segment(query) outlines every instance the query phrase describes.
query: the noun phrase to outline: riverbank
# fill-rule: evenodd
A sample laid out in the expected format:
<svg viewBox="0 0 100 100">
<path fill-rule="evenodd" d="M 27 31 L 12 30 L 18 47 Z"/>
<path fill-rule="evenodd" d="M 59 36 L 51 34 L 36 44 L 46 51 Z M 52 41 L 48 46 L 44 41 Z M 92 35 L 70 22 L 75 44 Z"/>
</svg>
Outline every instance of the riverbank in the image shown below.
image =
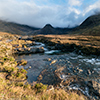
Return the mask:
<svg viewBox="0 0 100 100">
<path fill-rule="evenodd" d="M 73 51 L 78 54 L 92 55 L 96 55 L 99 56 L 100 54 L 100 36 L 92 36 L 76 35 L 36 35 L 38 36 L 34 36 L 33 39 L 34 40 L 44 43 L 48 46 L 48 48 L 52 49 L 61 50 L 63 52 L 73 52 Z"/>
<path fill-rule="evenodd" d="M 2 33 L 1 31 L 0 36 L 0 99 L 7 100 L 11 99 L 20 100 L 20 99 L 25 100 L 25 99 L 32 100 L 60 100 L 58 99 L 65 100 L 77 100 L 77 99 L 81 100 L 85 100 L 87 99 L 81 92 L 80 95 L 73 91 L 67 90 L 67 92 L 63 89 L 61 89 L 60 86 L 58 86 L 59 88 L 55 88 L 52 86 L 43 85 L 42 83 L 35 83 L 30 85 L 27 81 L 27 71 L 22 68 L 20 70 L 17 66 L 18 64 L 15 60 L 15 59 L 12 54 L 16 52 L 16 48 L 21 48 L 20 51 L 23 48 L 27 48 L 29 47 L 27 46 L 32 44 L 32 41 L 30 41 L 20 40 L 20 36 L 16 35 L 9 34 L 7 33 Z M 27 62 L 22 63 L 23 65 L 27 63 Z M 23 50 L 19 52 L 23 53 Z"/>
</svg>

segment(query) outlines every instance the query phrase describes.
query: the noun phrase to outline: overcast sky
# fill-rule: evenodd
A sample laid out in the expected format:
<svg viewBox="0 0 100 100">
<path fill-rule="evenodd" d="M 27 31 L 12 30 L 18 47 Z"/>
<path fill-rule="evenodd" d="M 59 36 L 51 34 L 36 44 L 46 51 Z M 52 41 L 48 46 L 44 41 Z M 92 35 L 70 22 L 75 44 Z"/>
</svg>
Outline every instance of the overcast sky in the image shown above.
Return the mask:
<svg viewBox="0 0 100 100">
<path fill-rule="evenodd" d="M 65 27 L 69 26 L 72 27 L 76 25 L 78 25 L 83 21 L 89 16 L 96 13 L 97 11 L 97 14 L 100 10 L 100 0 L 0 0 L 0 19 L 6 20 L 7 21 L 16 22 L 22 24 L 26 24 L 28 25 L 42 28 L 46 24 L 50 24 L 55 27 Z"/>
</svg>

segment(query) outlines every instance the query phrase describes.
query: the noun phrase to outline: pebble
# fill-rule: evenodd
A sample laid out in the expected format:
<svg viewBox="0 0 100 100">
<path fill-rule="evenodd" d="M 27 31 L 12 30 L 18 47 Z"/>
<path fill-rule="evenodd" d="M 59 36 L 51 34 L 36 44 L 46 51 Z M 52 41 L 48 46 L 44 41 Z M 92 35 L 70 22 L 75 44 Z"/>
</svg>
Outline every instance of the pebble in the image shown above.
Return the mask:
<svg viewBox="0 0 100 100">
<path fill-rule="evenodd" d="M 51 65 L 55 63 L 56 63 L 57 60 L 53 60 L 50 64 Z"/>
<path fill-rule="evenodd" d="M 27 68 L 31 69 L 31 66 L 30 66 Z"/>
<path fill-rule="evenodd" d="M 51 61 L 51 58 L 48 58 L 48 61 Z"/>
</svg>

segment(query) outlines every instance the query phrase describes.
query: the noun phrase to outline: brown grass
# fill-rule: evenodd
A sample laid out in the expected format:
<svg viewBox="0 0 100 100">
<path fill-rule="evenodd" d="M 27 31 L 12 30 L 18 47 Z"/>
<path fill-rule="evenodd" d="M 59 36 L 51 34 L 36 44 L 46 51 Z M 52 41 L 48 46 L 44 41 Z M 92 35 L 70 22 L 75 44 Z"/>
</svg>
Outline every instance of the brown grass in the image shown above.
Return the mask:
<svg viewBox="0 0 100 100">
<path fill-rule="evenodd" d="M 86 47 L 90 46 L 88 47 L 100 48 L 100 36 L 91 36 L 77 35 L 38 35 L 35 37 L 43 37 L 48 38 L 49 41 L 56 43 L 60 42 L 62 44 L 66 44 L 66 43 L 79 45 L 84 46 L 88 46 Z"/>
</svg>

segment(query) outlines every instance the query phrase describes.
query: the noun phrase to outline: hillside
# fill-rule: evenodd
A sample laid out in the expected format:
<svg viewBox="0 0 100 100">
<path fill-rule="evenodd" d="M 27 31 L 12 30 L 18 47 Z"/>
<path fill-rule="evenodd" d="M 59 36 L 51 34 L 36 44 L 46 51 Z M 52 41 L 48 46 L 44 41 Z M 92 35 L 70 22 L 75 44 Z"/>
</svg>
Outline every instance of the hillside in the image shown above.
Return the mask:
<svg viewBox="0 0 100 100">
<path fill-rule="evenodd" d="M 0 32 L 6 32 L 14 34 L 23 35 L 34 34 L 36 30 L 40 29 L 38 28 L 32 27 L 27 25 L 23 25 L 11 22 L 8 22 L 0 20 Z"/>
<path fill-rule="evenodd" d="M 100 25 L 100 14 L 96 14 L 98 15 L 93 15 L 87 18 L 80 26 L 82 28 L 90 27 Z"/>
<path fill-rule="evenodd" d="M 41 29 L 33 27 L 26 25 L 19 24 L 11 22 L 8 22 L 0 20 L 0 32 L 6 32 L 14 34 L 23 35 L 28 35 L 41 34 L 45 34 L 43 35 L 50 34 L 66 34 L 67 32 L 72 30 L 72 28 L 54 28 L 52 25 L 48 24 L 47 24 L 42 28 Z"/>
<path fill-rule="evenodd" d="M 44 34 L 45 35 L 50 34 L 54 35 L 57 34 L 55 35 L 60 34 L 69 34 L 67 32 L 71 31 L 73 28 L 62 28 L 58 27 L 56 28 L 49 24 L 46 24 L 43 28 L 38 31 L 37 30 L 37 34 Z"/>
<path fill-rule="evenodd" d="M 69 32 L 73 34 L 77 34 L 81 35 L 79 34 L 83 35 L 87 35 L 100 36 L 100 14 L 96 14 L 98 15 L 93 15 L 89 17 L 84 21 L 83 22 L 81 25 L 73 29 L 73 31 Z"/>
</svg>

